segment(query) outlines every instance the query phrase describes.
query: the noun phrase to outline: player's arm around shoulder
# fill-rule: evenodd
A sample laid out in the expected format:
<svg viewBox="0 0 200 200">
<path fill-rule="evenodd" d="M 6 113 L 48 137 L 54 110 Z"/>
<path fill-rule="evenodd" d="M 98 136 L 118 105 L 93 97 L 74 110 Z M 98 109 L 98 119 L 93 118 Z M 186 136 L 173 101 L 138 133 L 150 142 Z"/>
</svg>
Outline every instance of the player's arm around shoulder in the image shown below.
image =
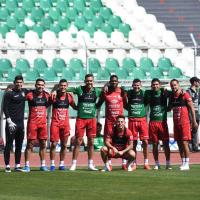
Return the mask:
<svg viewBox="0 0 200 200">
<path fill-rule="evenodd" d="M 72 93 L 67 92 L 67 96 L 68 98 L 69 104 L 74 110 L 78 110 L 78 106 L 76 104 Z"/>
</svg>

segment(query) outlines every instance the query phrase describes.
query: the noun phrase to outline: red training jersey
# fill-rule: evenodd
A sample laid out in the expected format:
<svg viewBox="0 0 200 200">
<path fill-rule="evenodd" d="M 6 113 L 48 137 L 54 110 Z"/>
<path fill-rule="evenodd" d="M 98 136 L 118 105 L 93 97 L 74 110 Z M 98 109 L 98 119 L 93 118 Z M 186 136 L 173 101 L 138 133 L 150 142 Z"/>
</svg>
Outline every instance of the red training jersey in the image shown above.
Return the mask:
<svg viewBox="0 0 200 200">
<path fill-rule="evenodd" d="M 40 94 L 37 94 L 35 90 L 33 90 L 29 92 L 28 93 L 26 97 L 26 98 L 28 102 L 29 108 L 29 114 L 28 121 L 29 123 L 40 124 L 46 124 L 47 120 L 47 113 L 46 115 L 47 108 L 49 105 L 49 94 L 46 92 L 45 91 Z"/>
</svg>

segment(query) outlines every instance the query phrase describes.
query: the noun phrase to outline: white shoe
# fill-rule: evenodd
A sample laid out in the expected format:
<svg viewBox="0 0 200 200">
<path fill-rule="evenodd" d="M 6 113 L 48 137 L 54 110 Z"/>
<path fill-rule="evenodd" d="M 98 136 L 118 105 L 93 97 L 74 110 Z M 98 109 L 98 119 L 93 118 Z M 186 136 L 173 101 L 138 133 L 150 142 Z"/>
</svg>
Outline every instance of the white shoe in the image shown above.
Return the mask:
<svg viewBox="0 0 200 200">
<path fill-rule="evenodd" d="M 190 169 L 189 165 L 184 165 L 180 167 L 180 170 L 183 171 L 190 170 Z"/>
<path fill-rule="evenodd" d="M 172 166 L 170 165 L 166 165 L 166 170 L 172 170 Z"/>
<path fill-rule="evenodd" d="M 72 164 L 72 165 L 69 170 L 71 171 L 75 171 L 76 169 L 76 164 Z"/>
<path fill-rule="evenodd" d="M 161 169 L 160 165 L 155 165 L 154 168 L 154 170 L 158 170 Z"/>
<path fill-rule="evenodd" d="M 88 170 L 94 171 L 98 171 L 98 169 L 92 164 L 93 165 L 88 165 Z"/>
<path fill-rule="evenodd" d="M 105 165 L 103 169 L 100 171 L 104 172 L 108 172 L 112 170 L 107 166 Z"/>
</svg>

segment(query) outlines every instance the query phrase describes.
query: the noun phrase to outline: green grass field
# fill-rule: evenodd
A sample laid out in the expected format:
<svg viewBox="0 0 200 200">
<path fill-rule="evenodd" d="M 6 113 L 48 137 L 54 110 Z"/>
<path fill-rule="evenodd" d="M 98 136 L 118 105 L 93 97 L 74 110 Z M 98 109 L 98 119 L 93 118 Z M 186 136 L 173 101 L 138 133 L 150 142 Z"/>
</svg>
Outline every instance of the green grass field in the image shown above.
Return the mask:
<svg viewBox="0 0 200 200">
<path fill-rule="evenodd" d="M 67 199 L 72 200 L 129 200 L 133 199 L 138 200 L 179 200 L 200 199 L 199 189 L 200 185 L 200 165 L 192 165 L 190 171 L 181 172 L 176 165 L 171 171 L 166 171 L 164 168 L 159 171 L 146 171 L 141 168 L 134 172 L 127 172 L 117 168 L 110 172 L 90 172 L 85 169 L 79 169 L 74 172 L 65 171 L 67 172 L 56 171 L 54 172 L 41 172 L 36 169 L 30 173 L 18 173 L 14 172 L 10 173 L 6 173 L 1 170 L 0 173 L 0 200 L 47 200 Z"/>
</svg>

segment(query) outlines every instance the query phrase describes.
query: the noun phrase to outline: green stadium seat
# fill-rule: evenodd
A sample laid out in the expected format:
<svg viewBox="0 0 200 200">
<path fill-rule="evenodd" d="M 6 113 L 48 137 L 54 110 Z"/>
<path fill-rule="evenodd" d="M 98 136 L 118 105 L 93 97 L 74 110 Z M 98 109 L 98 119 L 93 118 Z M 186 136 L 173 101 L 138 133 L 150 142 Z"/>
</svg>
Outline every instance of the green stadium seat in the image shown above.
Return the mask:
<svg viewBox="0 0 200 200">
<path fill-rule="evenodd" d="M 138 67 L 137 67 L 133 69 L 133 74 L 132 75 L 134 78 L 143 79 L 141 80 L 146 79 L 146 75 L 145 72 Z"/>
<path fill-rule="evenodd" d="M 103 23 L 104 25 L 104 18 L 100 15 L 96 15 L 95 17 L 94 15 L 92 22 L 96 29 L 102 28 L 101 27 Z"/>
<path fill-rule="evenodd" d="M 151 59 L 147 57 L 142 57 L 140 60 L 140 67 L 146 74 L 146 72 L 150 72 L 151 68 L 155 67 L 154 66 L 153 63 Z"/>
<path fill-rule="evenodd" d="M 111 9 L 107 7 L 101 7 L 99 12 L 100 14 L 104 19 L 104 20 L 108 21 L 109 19 L 113 14 Z"/>
<path fill-rule="evenodd" d="M 123 68 L 119 67 L 121 68 L 117 68 L 116 71 L 116 75 L 117 75 L 119 79 L 127 79 L 127 78 L 129 75 L 127 70 Z"/>
<path fill-rule="evenodd" d="M 69 3 L 68 0 L 58 0 L 56 4 L 56 7 L 60 9 L 62 13 L 63 12 L 66 12 L 67 7 L 69 7 Z"/>
<path fill-rule="evenodd" d="M 68 7 L 66 10 L 66 15 L 70 20 L 71 21 L 75 21 L 75 20 L 78 15 L 78 13 L 77 9 L 72 7 Z"/>
<path fill-rule="evenodd" d="M 172 79 L 177 78 L 175 79 L 182 78 L 183 77 L 183 73 L 182 73 L 181 69 L 173 66 L 174 67 L 170 67 L 168 75 L 169 78 Z"/>
<path fill-rule="evenodd" d="M 53 19 L 49 16 L 44 16 L 41 20 L 40 24 L 47 30 L 50 29 L 50 25 L 53 23 Z"/>
<path fill-rule="evenodd" d="M 21 75 L 21 71 L 15 68 L 12 68 L 8 70 L 8 74 L 7 81 L 13 81 L 14 79 L 17 75 Z"/>
<path fill-rule="evenodd" d="M 93 39 L 94 33 L 96 30 L 95 26 L 94 25 L 92 22 L 88 22 L 84 27 L 84 30 L 90 34 L 90 38 L 91 36 Z"/>
<path fill-rule="evenodd" d="M 76 58 L 72 58 L 71 60 L 70 58 L 69 67 L 71 69 L 76 73 L 80 73 L 80 70 L 83 69 L 84 66 L 83 65 L 82 61 L 80 59 Z"/>
<path fill-rule="evenodd" d="M 123 59 L 122 62 L 122 67 L 126 70 L 128 70 L 126 71 L 130 74 L 132 74 L 134 68 L 136 68 L 136 63 L 134 59 L 127 57 Z"/>
<path fill-rule="evenodd" d="M 89 58 L 88 61 L 89 73 L 95 74 L 93 73 L 97 74 L 98 71 L 101 67 L 99 60 L 95 58 Z"/>
<path fill-rule="evenodd" d="M 150 76 L 152 79 L 155 78 L 159 78 L 159 79 L 163 77 L 162 70 L 161 72 L 160 68 L 156 67 L 152 67 L 154 68 L 151 68 L 150 72 Z"/>
<path fill-rule="evenodd" d="M 24 38 L 25 33 L 29 30 L 27 25 L 26 25 L 22 22 L 20 22 L 20 23 L 16 25 L 16 30 L 15 30 L 17 34 L 18 34 L 20 38 Z"/>
<path fill-rule="evenodd" d="M 34 64 L 33 65 L 34 69 L 38 71 L 41 77 L 44 76 L 44 70 L 48 68 L 48 66 L 46 60 L 42 58 L 38 58 L 34 60 Z"/>
<path fill-rule="evenodd" d="M 54 58 L 52 63 L 52 67 L 57 74 L 60 73 L 62 73 L 64 67 L 65 68 L 66 68 L 66 64 L 64 60 L 61 58 Z"/>
<path fill-rule="evenodd" d="M 36 22 L 42 21 L 41 20 L 41 19 L 44 15 L 44 10 L 43 12 L 42 8 L 38 7 L 34 7 L 31 12 L 31 19 Z"/>
<path fill-rule="evenodd" d="M 41 25 L 41 24 L 37 24 L 33 26 L 32 30 L 37 33 L 40 39 L 42 38 L 42 34 L 45 30 L 44 26 Z"/>
<path fill-rule="evenodd" d="M 5 23 L 0 23 L 0 32 L 3 38 L 7 37 L 6 36 L 6 32 L 7 34 L 10 30 L 7 24 Z"/>
<path fill-rule="evenodd" d="M 112 15 L 109 19 L 108 23 L 115 29 L 118 29 L 119 25 L 120 23 L 121 25 L 122 21 L 120 17 L 115 15 Z"/>
<path fill-rule="evenodd" d="M 83 12 L 86 6 L 86 4 L 85 0 L 74 0 L 74 4 L 73 5 L 77 10 L 79 12 Z"/>
<path fill-rule="evenodd" d="M 22 3 L 22 8 L 25 8 L 23 9 L 30 13 L 35 6 L 35 4 L 34 0 L 23 0 Z"/>
<path fill-rule="evenodd" d="M 15 16 L 9 16 L 6 21 L 7 24 L 10 29 L 15 29 L 17 24 L 19 23 L 19 22 Z"/>
<path fill-rule="evenodd" d="M 70 81 L 74 79 L 75 73 L 73 70 L 67 67 L 65 68 L 63 68 L 62 74 L 62 78 L 66 78 L 65 79 Z"/>
<path fill-rule="evenodd" d="M 62 29 L 68 29 L 70 25 L 70 20 L 66 17 L 68 16 L 60 16 L 58 20 L 58 23 Z"/>
<path fill-rule="evenodd" d="M 3 73 L 7 73 L 9 69 L 13 68 L 12 67 L 11 61 L 9 59 L 5 58 L 1 58 L 0 61 L 0 71 Z"/>
<path fill-rule="evenodd" d="M 98 71 L 96 80 L 97 79 L 98 80 L 109 80 L 111 74 L 110 73 L 108 69 L 104 68 L 100 68 Z"/>
<path fill-rule="evenodd" d="M 125 38 L 128 38 L 129 34 L 129 33 L 131 30 L 131 28 L 129 24 L 124 23 L 120 23 L 119 26 L 119 28 L 118 28 L 120 32 L 122 32 L 123 33 Z"/>
<path fill-rule="evenodd" d="M 52 6 L 49 10 L 49 15 L 54 21 L 58 21 L 59 17 L 61 16 L 61 12 L 59 8 L 53 7 Z"/>
<path fill-rule="evenodd" d="M 21 58 L 20 58 L 16 60 L 16 69 L 20 70 L 22 74 L 26 73 L 26 71 L 28 71 L 30 67 L 30 65 L 28 61 L 28 60 Z"/>
<path fill-rule="evenodd" d="M 63 30 L 62 29 L 61 27 L 58 23 L 54 23 L 50 25 L 50 31 L 54 32 L 56 35 L 57 37 L 59 33 L 59 32 Z"/>
<path fill-rule="evenodd" d="M 10 14 L 10 13 L 8 9 L 4 7 L 0 7 L 0 21 L 3 22 L 1 21 L 6 21 Z"/>
<path fill-rule="evenodd" d="M 17 21 L 22 21 L 26 18 L 27 14 L 27 12 L 21 7 L 17 7 L 18 8 L 15 8 L 14 12 L 14 16 L 19 20 Z"/>
<path fill-rule="evenodd" d="M 158 66 L 162 72 L 167 71 L 167 73 L 172 66 L 172 64 L 169 58 L 164 57 L 160 57 L 162 58 L 159 58 L 158 62 Z"/>
<path fill-rule="evenodd" d="M 74 23 L 76 27 L 80 30 L 84 29 L 84 27 L 87 23 L 87 22 L 86 18 L 82 15 L 80 15 L 77 17 L 76 18 Z"/>
<path fill-rule="evenodd" d="M 57 78 L 56 73 L 54 69 L 52 68 L 47 68 L 45 69 L 44 70 L 44 79 L 47 81 L 54 81 L 58 80 L 58 76 Z"/>
<path fill-rule="evenodd" d="M 49 11 L 49 10 L 53 5 L 51 0 L 40 0 L 40 6 L 45 12 Z"/>
<path fill-rule="evenodd" d="M 6 0 L 6 7 L 10 12 L 14 12 L 15 8 L 19 7 L 18 6 L 18 4 L 17 0 Z"/>
<path fill-rule="evenodd" d="M 39 72 L 36 70 L 32 68 L 28 69 L 28 70 L 24 76 L 24 79 L 27 81 L 35 81 L 36 79 L 40 77 Z"/>
<path fill-rule="evenodd" d="M 108 69 L 111 74 L 116 72 L 116 69 L 119 68 L 119 64 L 117 60 L 118 59 L 112 58 L 107 58 L 105 62 L 105 66 L 107 70 Z"/>
<path fill-rule="evenodd" d="M 111 33 L 114 31 L 113 27 L 109 24 L 108 23 L 104 23 L 101 27 L 100 30 L 106 33 L 107 37 L 111 38 L 109 37 L 111 37 Z"/>
<path fill-rule="evenodd" d="M 83 10 L 83 15 L 87 20 L 88 21 L 92 21 L 92 20 L 95 15 L 95 13 L 92 7 L 85 7 L 84 12 Z"/>
<path fill-rule="evenodd" d="M 95 12 L 99 12 L 101 7 L 104 5 L 102 4 L 101 0 L 90 0 L 90 7 L 92 7 Z"/>
</svg>

